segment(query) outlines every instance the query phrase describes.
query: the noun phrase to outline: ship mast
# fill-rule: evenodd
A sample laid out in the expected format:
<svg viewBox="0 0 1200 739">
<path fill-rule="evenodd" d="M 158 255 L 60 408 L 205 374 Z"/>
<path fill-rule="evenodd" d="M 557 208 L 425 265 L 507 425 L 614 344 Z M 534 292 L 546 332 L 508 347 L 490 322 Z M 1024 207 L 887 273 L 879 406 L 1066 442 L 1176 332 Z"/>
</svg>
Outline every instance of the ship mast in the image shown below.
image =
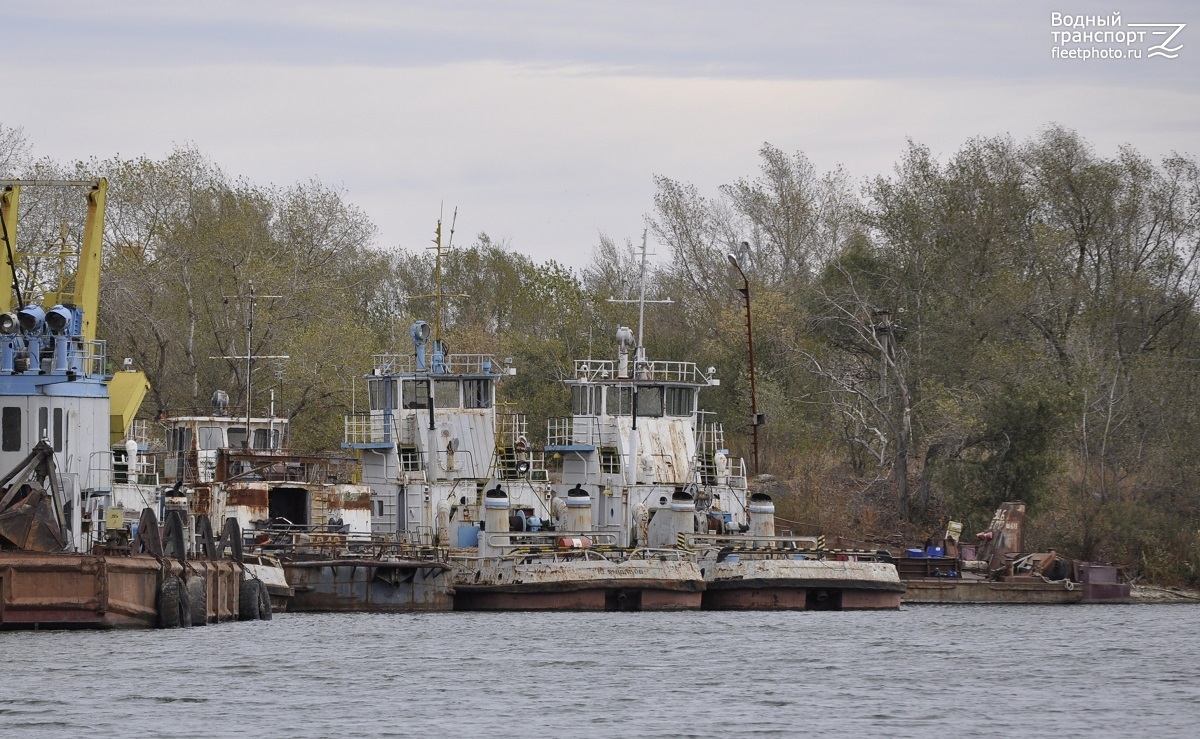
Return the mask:
<svg viewBox="0 0 1200 739">
<path fill-rule="evenodd" d="M 246 352 L 244 356 L 234 355 L 211 357 L 213 359 L 238 360 L 244 360 L 246 364 L 245 390 L 246 396 L 246 436 L 243 442 L 243 449 L 251 448 L 252 434 L 251 428 L 252 410 L 252 383 L 253 361 L 257 359 L 264 359 L 285 360 L 291 358 L 287 355 L 254 355 L 252 347 L 255 305 L 258 299 L 281 299 L 283 295 L 256 295 L 252 279 L 248 281 L 246 336 Z M 235 298 L 240 296 L 225 296 L 227 300 L 231 297 Z"/>
<path fill-rule="evenodd" d="M 644 311 L 646 303 L 657 304 L 670 304 L 674 302 L 671 298 L 646 300 L 646 277 L 647 245 L 648 229 L 644 229 L 641 249 L 639 283 L 639 296 L 637 300 L 627 299 L 619 299 L 610 297 L 607 302 L 623 304 L 638 303 L 638 329 L 636 338 L 635 363 L 635 375 L 638 365 L 645 362 L 645 353 L 643 340 L 644 330 Z"/>
<path fill-rule="evenodd" d="M 434 271 L 435 289 L 433 294 L 410 296 L 418 298 L 434 298 L 435 302 L 434 325 L 434 336 L 435 346 L 440 344 L 442 337 L 441 329 L 444 298 L 465 298 L 470 296 L 463 294 L 447 294 L 442 291 L 442 262 L 443 254 L 449 251 L 452 245 L 457 215 L 456 207 L 452 216 L 448 242 L 444 250 L 442 244 L 442 220 L 439 216 L 433 242 L 434 246 L 428 248 L 435 251 L 435 267 Z"/>
<path fill-rule="evenodd" d="M 646 288 L 646 266 L 648 229 L 644 229 L 643 234 L 640 265 L 638 306 L 639 316 L 633 372 L 631 398 L 631 425 L 626 473 L 629 484 L 636 484 L 636 468 L 639 451 L 639 434 L 637 422 L 638 390 L 639 386 L 637 382 L 646 363 L 643 339 L 644 325 L 644 309 L 647 302 L 660 304 L 673 302 L 670 298 L 647 301 L 645 296 Z M 619 303 L 631 303 L 635 301 L 610 298 L 608 302 Z M 628 328 L 618 328 L 618 337 Z M 621 350 L 623 361 L 625 349 L 622 345 Z"/>
</svg>

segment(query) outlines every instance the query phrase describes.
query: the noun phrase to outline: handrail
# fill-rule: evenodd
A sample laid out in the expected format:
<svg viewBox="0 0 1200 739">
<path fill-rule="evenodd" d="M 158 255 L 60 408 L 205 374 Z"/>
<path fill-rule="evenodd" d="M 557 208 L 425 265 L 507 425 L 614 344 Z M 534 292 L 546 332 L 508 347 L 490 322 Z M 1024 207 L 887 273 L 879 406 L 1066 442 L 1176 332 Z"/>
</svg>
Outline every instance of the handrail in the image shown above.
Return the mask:
<svg viewBox="0 0 1200 739">
<path fill-rule="evenodd" d="M 85 476 L 83 488 L 90 490 L 111 489 L 113 484 L 113 453 L 110 449 L 93 451 L 88 457 L 88 466 Z"/>
<path fill-rule="evenodd" d="M 434 360 L 432 356 L 426 358 L 426 367 L 423 371 L 417 369 L 415 357 L 410 354 L 395 354 L 385 353 L 372 355 L 372 368 L 376 372 L 375 376 L 387 376 L 401 374 L 411 374 L 430 375 L 436 379 L 439 375 L 481 375 L 497 377 L 505 374 L 503 365 L 497 361 L 493 355 L 485 354 L 447 354 L 440 361 L 444 371 L 433 372 Z"/>
<path fill-rule="evenodd" d="M 706 543 L 712 546 L 752 546 L 759 542 L 768 542 L 772 544 L 785 544 L 793 546 L 781 548 L 797 549 L 795 545 L 804 544 L 815 550 L 819 545 L 819 537 L 793 536 L 762 536 L 749 533 L 734 535 L 687 533 L 682 535 L 689 546 L 697 544 Z"/>
<path fill-rule="evenodd" d="M 385 433 L 388 424 L 384 423 L 385 414 L 364 412 L 344 415 L 344 439 L 347 444 L 364 443 L 389 443 L 394 442 L 397 435 L 395 423 L 390 424 L 391 434 Z"/>
<path fill-rule="evenodd" d="M 248 528 L 243 532 L 248 543 L 273 552 L 313 552 L 325 554 L 343 552 L 382 556 L 386 554 L 401 555 L 413 558 L 446 558 L 447 548 L 418 544 L 383 533 L 341 531 L 326 524 L 270 524 L 267 528 Z M 266 534 L 271 540 L 265 543 L 254 543 L 255 535 Z M 304 542 L 298 539 L 305 536 Z"/>
<path fill-rule="evenodd" d="M 626 554 L 625 560 L 645 559 L 674 560 L 682 560 L 689 557 L 689 553 L 684 550 L 667 548 L 638 547 L 633 549 L 623 550 Z"/>
<path fill-rule="evenodd" d="M 491 556 L 453 554 L 448 557 L 450 561 L 466 563 L 476 563 L 492 561 L 499 561 L 528 562 L 533 559 L 548 559 L 552 561 L 577 561 L 582 560 L 611 561 L 606 552 L 580 548 L 582 549 L 549 549 L 533 552 L 514 552 Z"/>
<path fill-rule="evenodd" d="M 613 532 L 597 531 L 554 531 L 532 532 L 513 532 L 484 532 L 489 545 L 498 547 L 513 546 L 539 546 L 556 547 L 556 540 L 562 538 L 588 538 L 597 546 L 614 546 L 618 538 L 617 534 Z"/>
<path fill-rule="evenodd" d="M 630 362 L 630 377 L 617 377 L 617 364 L 612 360 L 578 360 L 574 361 L 574 377 L 576 381 L 591 382 L 622 383 L 645 382 L 674 382 L 698 385 L 711 385 L 714 379 L 714 374 L 702 372 L 694 362 L 671 361 L 656 360 L 652 361 Z"/>
<path fill-rule="evenodd" d="M 435 456 L 438 462 L 439 470 L 446 473 L 466 473 L 467 478 L 475 478 L 481 476 L 476 473 L 474 455 L 472 451 L 468 449 L 466 450 L 459 450 L 454 452 L 455 457 L 465 456 L 469 469 L 464 469 L 464 466 L 456 462 L 455 466 L 453 470 L 449 468 L 449 452 L 442 450 L 438 450 Z M 424 450 L 420 450 L 420 454 L 424 455 Z"/>
<path fill-rule="evenodd" d="M 552 446 L 557 445 L 573 445 L 582 443 L 593 446 L 604 446 L 605 426 L 599 417 L 591 416 L 587 417 L 552 417 L 547 419 L 547 444 Z M 616 435 L 615 429 L 609 430 L 610 435 Z"/>
<path fill-rule="evenodd" d="M 94 339 L 86 342 L 83 355 L 83 375 L 102 375 L 107 374 L 107 344 L 105 340 Z"/>
</svg>

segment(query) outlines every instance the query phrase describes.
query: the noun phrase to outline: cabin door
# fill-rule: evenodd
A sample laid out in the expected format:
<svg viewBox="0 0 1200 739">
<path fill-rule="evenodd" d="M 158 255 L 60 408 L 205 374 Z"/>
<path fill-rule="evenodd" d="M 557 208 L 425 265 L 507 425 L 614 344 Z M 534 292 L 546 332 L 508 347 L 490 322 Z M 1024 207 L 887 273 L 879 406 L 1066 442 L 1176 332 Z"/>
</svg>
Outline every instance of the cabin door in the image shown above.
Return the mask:
<svg viewBox="0 0 1200 739">
<path fill-rule="evenodd" d="M 305 526 L 310 524 L 308 492 L 301 488 L 278 487 L 268 490 L 268 512 L 271 520 L 284 519 L 292 525 Z"/>
</svg>

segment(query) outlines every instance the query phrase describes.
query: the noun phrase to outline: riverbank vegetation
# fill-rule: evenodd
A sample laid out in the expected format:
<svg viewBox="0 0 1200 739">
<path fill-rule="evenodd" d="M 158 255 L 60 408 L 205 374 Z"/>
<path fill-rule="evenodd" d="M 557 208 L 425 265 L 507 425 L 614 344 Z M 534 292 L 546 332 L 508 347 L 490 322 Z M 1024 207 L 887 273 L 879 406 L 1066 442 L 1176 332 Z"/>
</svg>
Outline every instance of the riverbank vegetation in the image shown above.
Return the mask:
<svg viewBox="0 0 1200 739">
<path fill-rule="evenodd" d="M 754 319 L 761 470 L 774 476 L 779 515 L 799 527 L 883 540 L 897 532 L 921 539 L 953 518 L 982 531 L 999 501 L 1025 500 L 1032 543 L 1084 559 L 1115 561 L 1153 582 L 1197 585 L 1200 559 L 1200 321 L 1195 300 L 1200 289 L 1200 175 L 1194 157 L 1176 154 L 1154 162 L 1131 147 L 1100 153 L 1076 132 L 1052 125 L 1025 142 L 1002 137 L 972 139 L 946 157 L 912 141 L 891 172 L 862 181 L 841 170 L 819 172 L 805 155 L 762 146 L 760 169 L 710 193 L 662 174 L 646 223 L 659 255 L 648 276 L 648 295 L 675 301 L 647 307 L 646 344 L 649 356 L 715 366 L 723 384 L 704 392 L 701 404 L 723 421 L 733 451 L 749 457 L 749 379 L 740 278 L 726 256 L 732 252 L 749 279 Z M 368 371 L 372 353 L 407 350 L 410 322 L 433 317 L 433 251 L 377 247 L 371 221 L 339 190 L 317 181 L 273 188 L 236 179 L 191 147 L 162 158 L 96 160 L 68 165 L 34 158 L 20 131 L 0 126 L 0 176 L 110 178 L 100 330 L 112 358 L 130 357 L 153 381 L 145 415 L 202 407 L 217 388 L 243 406 L 247 304 L 251 284 L 257 297 L 253 353 L 289 357 L 256 363 L 254 404 L 264 410 L 273 391 L 277 409 L 296 418 L 296 444 L 330 448 L 341 441 L 342 416 L 363 401 L 351 378 Z M 574 358 L 615 355 L 615 327 L 637 324 L 636 308 L 605 299 L 637 297 L 640 236 L 598 236 L 590 263 L 581 270 L 533 260 L 482 233 L 458 241 L 443 258 L 442 291 L 451 295 L 440 321 L 450 349 L 512 357 L 519 374 L 503 383 L 503 398 L 528 414 L 533 435 L 570 406 L 562 384 Z M 80 233 L 80 212 L 56 197 L 22 200 L 20 243 L 52 244 Z M 31 258 L 22 277 L 30 291 L 56 273 L 55 258 Z"/>
</svg>

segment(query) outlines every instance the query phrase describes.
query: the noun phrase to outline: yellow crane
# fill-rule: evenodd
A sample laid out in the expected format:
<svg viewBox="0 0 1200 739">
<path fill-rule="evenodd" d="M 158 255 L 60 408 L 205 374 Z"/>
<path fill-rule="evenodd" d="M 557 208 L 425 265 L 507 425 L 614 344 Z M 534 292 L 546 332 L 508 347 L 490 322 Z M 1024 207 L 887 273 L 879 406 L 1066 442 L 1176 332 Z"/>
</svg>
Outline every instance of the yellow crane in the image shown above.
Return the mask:
<svg viewBox="0 0 1200 739">
<path fill-rule="evenodd" d="M 82 309 L 81 339 L 86 343 L 96 340 L 104 219 L 108 183 L 104 177 L 91 180 L 0 180 L 0 243 L 0 301 L 0 313 L 10 313 L 22 299 L 14 272 L 22 254 L 17 245 L 17 218 L 22 187 L 86 187 L 87 208 L 83 233 L 74 273 L 61 273 L 58 285 L 44 294 L 44 303 L 48 306 L 71 303 Z M 115 443 L 126 437 L 149 387 L 145 374 L 140 371 L 121 371 L 113 374 L 108 383 L 110 399 L 110 439 Z"/>
</svg>

